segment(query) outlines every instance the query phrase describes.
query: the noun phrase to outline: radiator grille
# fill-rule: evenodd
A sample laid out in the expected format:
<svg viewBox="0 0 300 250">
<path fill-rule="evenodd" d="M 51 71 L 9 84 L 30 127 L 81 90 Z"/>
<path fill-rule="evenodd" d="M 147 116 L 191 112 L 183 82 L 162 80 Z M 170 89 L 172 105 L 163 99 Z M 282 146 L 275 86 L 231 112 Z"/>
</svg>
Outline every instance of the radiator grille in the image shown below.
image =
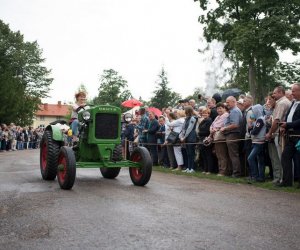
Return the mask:
<svg viewBox="0 0 300 250">
<path fill-rule="evenodd" d="M 117 139 L 118 137 L 118 133 L 119 123 L 118 114 L 114 114 L 98 113 L 97 115 L 96 113 L 96 118 L 95 135 L 96 139 Z"/>
</svg>

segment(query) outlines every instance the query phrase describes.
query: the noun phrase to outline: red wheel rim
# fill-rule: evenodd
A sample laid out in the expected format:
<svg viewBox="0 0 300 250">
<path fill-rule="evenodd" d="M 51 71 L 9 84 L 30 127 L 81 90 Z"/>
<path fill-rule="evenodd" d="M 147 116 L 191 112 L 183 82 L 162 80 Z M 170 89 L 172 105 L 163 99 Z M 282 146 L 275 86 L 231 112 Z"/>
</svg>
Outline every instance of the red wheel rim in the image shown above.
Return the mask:
<svg viewBox="0 0 300 250">
<path fill-rule="evenodd" d="M 143 174 L 142 169 L 137 167 L 136 168 L 134 167 L 130 167 L 130 171 L 132 175 L 133 178 L 138 181 L 141 177 L 142 179 Z M 132 161 L 135 162 L 140 162 L 141 160 L 141 158 L 139 154 L 134 154 L 132 158 Z"/>
<path fill-rule="evenodd" d="M 47 166 L 47 152 L 48 152 L 47 148 L 47 144 L 44 142 L 42 146 L 41 152 L 41 156 L 42 160 L 41 158 L 41 163 L 43 171 L 45 171 Z"/>
<path fill-rule="evenodd" d="M 63 183 L 65 181 L 67 170 L 66 163 L 67 165 L 66 160 L 66 158 L 62 155 L 60 155 L 59 158 L 58 164 L 59 168 L 58 169 L 58 173 L 57 175 L 61 182 Z M 60 169 L 60 166 L 63 166 L 63 169 Z"/>
</svg>

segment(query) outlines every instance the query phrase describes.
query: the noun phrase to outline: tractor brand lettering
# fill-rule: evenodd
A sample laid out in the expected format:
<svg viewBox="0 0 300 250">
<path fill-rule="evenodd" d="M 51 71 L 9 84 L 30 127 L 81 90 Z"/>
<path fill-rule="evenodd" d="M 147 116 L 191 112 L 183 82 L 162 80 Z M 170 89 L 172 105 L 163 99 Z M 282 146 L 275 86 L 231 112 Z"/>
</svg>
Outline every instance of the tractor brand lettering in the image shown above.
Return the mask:
<svg viewBox="0 0 300 250">
<path fill-rule="evenodd" d="M 115 108 L 111 108 L 107 107 L 108 108 L 99 108 L 99 110 L 104 111 L 116 111 L 116 109 Z"/>
</svg>

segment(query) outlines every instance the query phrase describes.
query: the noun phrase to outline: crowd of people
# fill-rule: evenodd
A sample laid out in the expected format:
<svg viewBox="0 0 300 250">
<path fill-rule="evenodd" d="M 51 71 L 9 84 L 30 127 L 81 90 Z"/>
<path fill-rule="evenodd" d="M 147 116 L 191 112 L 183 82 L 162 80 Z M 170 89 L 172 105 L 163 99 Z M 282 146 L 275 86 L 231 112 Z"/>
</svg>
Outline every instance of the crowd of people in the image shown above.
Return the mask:
<svg viewBox="0 0 300 250">
<path fill-rule="evenodd" d="M 42 128 L 38 128 L 34 129 L 30 127 L 25 126 L 25 127 L 18 126 L 13 123 L 12 123 L 8 125 L 4 124 L 1 124 L 0 129 L 0 152 L 9 151 L 23 150 L 30 149 L 34 149 L 39 148 L 39 143 L 43 134 L 43 130 Z"/>
<path fill-rule="evenodd" d="M 264 104 L 256 104 L 250 95 L 230 96 L 223 100 L 218 93 L 204 100 L 200 94 L 198 103 L 194 100 L 180 100 L 177 106 L 164 108 L 159 116 L 143 107 L 134 116 L 131 122 L 122 127 L 122 135 L 124 150 L 124 154 L 128 157 L 134 145 L 142 145 L 148 148 L 154 165 L 159 165 L 177 171 L 183 171 L 187 173 L 193 173 L 198 170 L 207 175 L 215 173 L 219 176 L 229 176 L 233 178 L 248 177 L 248 183 L 259 182 L 265 182 L 267 178 L 271 178 L 274 185 L 279 187 L 286 186 L 292 186 L 294 181 L 298 180 L 300 185 L 300 107 L 300 83 L 294 83 L 288 91 L 283 86 L 279 86 L 266 96 Z M 179 135 L 176 143 L 170 143 L 171 134 Z M 265 171 L 267 166 L 270 171 Z"/>
</svg>

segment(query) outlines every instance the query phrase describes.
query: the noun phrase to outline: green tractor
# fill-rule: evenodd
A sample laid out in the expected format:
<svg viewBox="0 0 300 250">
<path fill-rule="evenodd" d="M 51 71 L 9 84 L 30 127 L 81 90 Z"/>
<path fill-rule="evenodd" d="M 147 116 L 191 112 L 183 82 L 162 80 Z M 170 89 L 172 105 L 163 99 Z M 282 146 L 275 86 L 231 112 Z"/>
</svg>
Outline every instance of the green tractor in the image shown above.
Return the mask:
<svg viewBox="0 0 300 250">
<path fill-rule="evenodd" d="M 148 150 L 144 147 L 136 147 L 132 152 L 129 160 L 124 160 L 122 156 L 121 135 L 121 122 L 122 116 L 120 108 L 106 105 L 101 105 L 87 108 L 80 111 L 78 115 L 79 125 L 79 142 L 73 147 L 65 146 L 64 133 L 61 128 L 61 124 L 67 122 L 61 121 L 54 122 L 46 127 L 40 144 L 40 169 L 43 180 L 53 180 L 57 177 L 59 184 L 62 189 L 71 189 L 74 185 L 76 174 L 76 168 L 99 168 L 101 173 L 104 178 L 112 179 L 117 177 L 122 167 L 128 167 L 129 171 L 130 177 L 134 185 L 143 186 L 147 184 L 150 179 L 152 171 L 152 161 Z"/>
</svg>

